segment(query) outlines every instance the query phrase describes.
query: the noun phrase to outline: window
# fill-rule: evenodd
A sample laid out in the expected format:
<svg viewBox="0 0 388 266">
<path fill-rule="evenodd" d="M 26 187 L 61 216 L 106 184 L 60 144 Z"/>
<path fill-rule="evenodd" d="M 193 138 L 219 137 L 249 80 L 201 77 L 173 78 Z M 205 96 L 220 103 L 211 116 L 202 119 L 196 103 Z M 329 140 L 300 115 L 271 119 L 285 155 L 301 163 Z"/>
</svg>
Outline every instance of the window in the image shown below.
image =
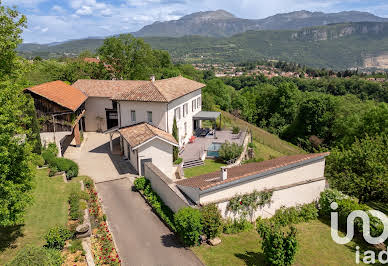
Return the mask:
<svg viewBox="0 0 388 266">
<path fill-rule="evenodd" d="M 150 123 L 152 123 L 152 112 L 151 111 L 147 111 L 147 121 Z"/>
<path fill-rule="evenodd" d="M 201 97 L 198 97 L 197 102 L 197 108 L 201 108 Z"/>
<path fill-rule="evenodd" d="M 188 103 L 185 103 L 183 106 L 183 117 L 185 117 L 188 113 Z"/>
<path fill-rule="evenodd" d="M 192 102 L 192 111 L 193 113 L 196 109 L 196 100 L 195 98 Z"/>
<path fill-rule="evenodd" d="M 175 108 L 174 114 L 175 118 L 177 121 L 180 120 L 180 115 L 181 115 L 180 111 L 180 107 L 176 107 L 178 108 Z"/>
<path fill-rule="evenodd" d="M 187 134 L 187 124 L 185 121 L 184 126 L 185 137 Z"/>
<path fill-rule="evenodd" d="M 136 122 L 136 114 L 135 110 L 131 110 L 131 120 L 132 122 Z"/>
</svg>

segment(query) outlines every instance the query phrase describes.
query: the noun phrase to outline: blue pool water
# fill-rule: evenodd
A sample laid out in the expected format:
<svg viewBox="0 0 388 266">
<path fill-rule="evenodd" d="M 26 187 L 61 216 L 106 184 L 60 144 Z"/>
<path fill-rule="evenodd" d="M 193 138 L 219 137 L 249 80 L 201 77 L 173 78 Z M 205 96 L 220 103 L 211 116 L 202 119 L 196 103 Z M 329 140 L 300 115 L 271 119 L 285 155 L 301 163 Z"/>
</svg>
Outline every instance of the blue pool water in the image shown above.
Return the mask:
<svg viewBox="0 0 388 266">
<path fill-rule="evenodd" d="M 213 143 L 208 147 L 207 152 L 207 156 L 210 157 L 219 157 L 219 152 L 218 152 L 221 147 L 222 144 L 220 143 Z"/>
</svg>

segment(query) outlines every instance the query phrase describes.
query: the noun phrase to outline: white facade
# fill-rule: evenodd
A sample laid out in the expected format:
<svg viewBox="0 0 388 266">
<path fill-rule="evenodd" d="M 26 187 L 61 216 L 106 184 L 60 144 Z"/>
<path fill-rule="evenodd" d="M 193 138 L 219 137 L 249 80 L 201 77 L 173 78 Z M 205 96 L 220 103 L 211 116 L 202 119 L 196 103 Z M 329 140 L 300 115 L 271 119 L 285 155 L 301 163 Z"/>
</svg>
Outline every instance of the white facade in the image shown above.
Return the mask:
<svg viewBox="0 0 388 266">
<path fill-rule="evenodd" d="M 89 97 L 85 103 L 85 131 L 93 132 L 100 131 L 107 131 L 106 109 L 113 109 L 112 99 L 105 97 Z"/>
<path fill-rule="evenodd" d="M 118 111 L 119 127 L 124 127 L 143 122 L 147 122 L 171 134 L 172 134 L 173 121 L 175 116 L 177 121 L 179 145 L 181 146 L 187 142 L 193 134 L 193 116 L 200 112 L 202 103 L 201 90 L 200 89 L 183 96 L 168 103 L 131 101 L 119 101 L 118 106 Z M 148 121 L 149 116 L 146 112 L 152 112 L 152 122 Z M 133 121 L 133 112 L 135 112 L 136 119 Z"/>
<path fill-rule="evenodd" d="M 179 145 L 181 146 L 186 143 L 187 143 L 191 136 L 193 136 L 193 131 L 194 127 L 193 122 L 193 118 L 197 113 L 201 111 L 202 105 L 202 91 L 201 89 L 188 94 L 183 96 L 169 103 L 168 102 L 167 125 L 168 133 L 172 133 L 173 121 L 176 113 L 177 114 L 176 121 L 177 121 L 178 133 Z M 185 110 L 185 115 L 184 112 L 184 108 Z"/>
<path fill-rule="evenodd" d="M 155 138 L 147 142 L 137 148 L 135 147 L 131 147 L 124 138 L 124 156 L 127 157 L 131 164 L 140 175 L 144 175 L 141 168 L 141 161 L 144 159 L 151 159 L 153 164 L 161 171 L 167 176 L 170 177 L 173 175 L 173 146 L 165 141 L 164 141 L 159 138 Z"/>
<path fill-rule="evenodd" d="M 272 203 L 262 209 L 258 210 L 254 216 L 270 217 L 274 214 L 276 210 L 283 206 L 289 207 L 313 202 L 319 198 L 320 194 L 325 188 L 326 182 L 324 178 L 325 158 L 308 162 L 290 168 L 277 171 L 260 176 L 243 178 L 233 184 L 224 183 L 225 187 L 214 187 L 207 190 L 201 191 L 199 189 L 186 186 L 179 186 L 179 188 L 197 204 L 204 205 L 211 203 L 216 203 L 224 217 L 233 217 L 233 214 L 226 212 L 228 201 L 236 195 L 252 193 L 253 191 L 274 190 L 272 198 Z"/>
</svg>

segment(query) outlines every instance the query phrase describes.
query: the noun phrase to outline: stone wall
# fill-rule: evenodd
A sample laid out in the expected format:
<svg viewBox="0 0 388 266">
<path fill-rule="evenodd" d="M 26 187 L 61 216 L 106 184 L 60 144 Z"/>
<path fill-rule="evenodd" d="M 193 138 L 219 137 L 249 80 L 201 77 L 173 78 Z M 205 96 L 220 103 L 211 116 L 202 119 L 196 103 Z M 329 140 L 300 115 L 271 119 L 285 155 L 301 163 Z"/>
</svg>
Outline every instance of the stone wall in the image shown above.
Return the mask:
<svg viewBox="0 0 388 266">
<path fill-rule="evenodd" d="M 151 162 L 144 163 L 144 175 L 151 183 L 152 188 L 160 197 L 163 201 L 173 212 L 177 212 L 181 208 L 189 206 L 190 204 L 183 194 L 179 190 L 176 186 L 175 183 L 162 172 Z"/>
</svg>

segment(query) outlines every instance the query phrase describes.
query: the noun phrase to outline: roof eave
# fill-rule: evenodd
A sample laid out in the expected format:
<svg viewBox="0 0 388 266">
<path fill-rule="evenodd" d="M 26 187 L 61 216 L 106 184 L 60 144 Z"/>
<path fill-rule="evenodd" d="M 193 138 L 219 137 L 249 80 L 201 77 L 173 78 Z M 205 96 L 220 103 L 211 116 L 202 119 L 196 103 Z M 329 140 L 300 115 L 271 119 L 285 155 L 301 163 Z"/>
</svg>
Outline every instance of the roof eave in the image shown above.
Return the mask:
<svg viewBox="0 0 388 266">
<path fill-rule="evenodd" d="M 320 156 L 316 157 L 305 160 L 287 165 L 285 166 L 272 169 L 256 174 L 251 175 L 241 178 L 228 182 L 212 186 L 208 188 L 200 188 L 196 187 L 199 189 L 199 194 L 201 195 L 205 194 L 221 189 L 241 183 L 249 182 L 253 179 L 264 178 L 269 175 L 271 175 L 282 171 L 301 166 L 314 162 L 321 160 L 328 156 L 330 154 L 323 154 Z"/>
</svg>

